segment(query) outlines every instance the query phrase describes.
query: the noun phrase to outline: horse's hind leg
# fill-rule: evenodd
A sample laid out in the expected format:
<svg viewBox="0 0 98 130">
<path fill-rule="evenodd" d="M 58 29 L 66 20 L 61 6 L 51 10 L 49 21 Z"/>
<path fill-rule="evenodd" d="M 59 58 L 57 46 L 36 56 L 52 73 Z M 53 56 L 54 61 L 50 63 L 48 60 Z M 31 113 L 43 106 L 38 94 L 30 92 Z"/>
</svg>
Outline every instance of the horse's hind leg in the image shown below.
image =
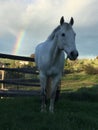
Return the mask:
<svg viewBox="0 0 98 130">
<path fill-rule="evenodd" d="M 46 110 L 46 88 L 47 78 L 44 74 L 40 73 L 40 77 L 41 91 L 41 95 L 42 101 L 41 108 L 41 112 L 45 112 Z"/>
</svg>

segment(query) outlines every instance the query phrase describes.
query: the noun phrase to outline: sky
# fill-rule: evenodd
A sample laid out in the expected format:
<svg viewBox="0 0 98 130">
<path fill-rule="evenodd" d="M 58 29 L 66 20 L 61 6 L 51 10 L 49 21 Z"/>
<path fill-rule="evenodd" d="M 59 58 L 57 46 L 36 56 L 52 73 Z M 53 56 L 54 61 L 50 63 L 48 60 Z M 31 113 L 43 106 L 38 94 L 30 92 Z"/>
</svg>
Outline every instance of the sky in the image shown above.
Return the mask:
<svg viewBox="0 0 98 130">
<path fill-rule="evenodd" d="M 0 53 L 12 54 L 26 56 L 30 56 L 35 51 L 35 47 L 40 43 L 46 40 L 47 38 L 51 33 L 59 24 L 60 19 L 63 15 L 64 17 L 66 22 L 69 22 L 71 17 L 75 18 L 74 19 L 74 24 L 73 28 L 76 33 L 76 45 L 79 52 L 79 57 L 82 58 L 90 57 L 94 57 L 98 56 L 98 0 L 46 0 L 0 0 Z"/>
</svg>

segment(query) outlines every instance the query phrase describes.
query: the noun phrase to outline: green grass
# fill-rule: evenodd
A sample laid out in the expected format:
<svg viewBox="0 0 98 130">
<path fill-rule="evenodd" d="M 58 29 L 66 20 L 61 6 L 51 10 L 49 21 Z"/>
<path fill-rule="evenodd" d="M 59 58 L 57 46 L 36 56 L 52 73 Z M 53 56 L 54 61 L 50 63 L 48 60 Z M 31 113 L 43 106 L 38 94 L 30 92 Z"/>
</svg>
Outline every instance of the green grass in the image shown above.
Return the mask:
<svg viewBox="0 0 98 130">
<path fill-rule="evenodd" d="M 97 80 L 98 75 L 94 75 L 90 76 L 91 75 L 85 75 L 84 73 L 80 74 L 75 73 L 77 74 L 72 75 L 74 74 L 66 75 L 62 80 L 62 89 L 59 101 L 55 103 L 55 113 L 53 114 L 49 113 L 48 109 L 49 105 L 49 100 L 48 103 L 47 112 L 45 113 L 41 113 L 40 110 L 40 98 L 39 96 L 20 98 L 6 98 L 0 99 L 0 130 L 98 130 L 98 82 L 98 78 Z"/>
<path fill-rule="evenodd" d="M 62 95 L 60 101 L 55 104 L 55 112 L 56 113 L 52 114 L 48 112 L 44 113 L 40 113 L 40 104 L 39 99 L 38 97 L 26 98 L 13 98 L 4 99 L 0 100 L 0 130 L 98 130 L 98 104 L 97 102 L 85 101 L 81 101 L 75 100 L 77 101 L 73 101 L 70 99 L 66 98 L 66 96 Z"/>
</svg>

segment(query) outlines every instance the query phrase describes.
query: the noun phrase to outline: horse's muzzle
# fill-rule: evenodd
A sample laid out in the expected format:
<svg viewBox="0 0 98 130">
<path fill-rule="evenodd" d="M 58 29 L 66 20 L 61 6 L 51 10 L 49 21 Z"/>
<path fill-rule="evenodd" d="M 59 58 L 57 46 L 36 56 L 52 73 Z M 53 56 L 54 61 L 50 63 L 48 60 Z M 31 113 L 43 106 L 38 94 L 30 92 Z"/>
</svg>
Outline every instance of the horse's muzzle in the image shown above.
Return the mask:
<svg viewBox="0 0 98 130">
<path fill-rule="evenodd" d="M 69 59 L 72 60 L 76 60 L 79 55 L 78 51 L 77 50 L 70 52 L 70 54 L 68 56 Z"/>
</svg>

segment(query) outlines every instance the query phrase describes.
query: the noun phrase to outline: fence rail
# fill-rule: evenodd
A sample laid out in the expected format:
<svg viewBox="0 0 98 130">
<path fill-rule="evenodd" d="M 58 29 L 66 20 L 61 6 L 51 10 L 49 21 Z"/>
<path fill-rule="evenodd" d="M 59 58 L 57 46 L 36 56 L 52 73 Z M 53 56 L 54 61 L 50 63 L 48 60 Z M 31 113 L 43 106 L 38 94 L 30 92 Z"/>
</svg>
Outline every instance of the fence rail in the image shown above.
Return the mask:
<svg viewBox="0 0 98 130">
<path fill-rule="evenodd" d="M 0 70 L 9 71 L 16 72 L 20 72 L 25 73 L 34 74 L 38 75 L 39 73 L 37 69 L 38 68 L 32 68 L 34 67 L 30 68 L 4 68 L 0 67 Z"/>
<path fill-rule="evenodd" d="M 38 78 L 34 78 L 36 79 L 8 79 L 0 80 L 0 83 L 3 84 L 9 84 L 18 85 L 27 86 L 38 87 L 40 86 L 40 82 Z M 0 90 L 0 96 L 24 96 L 24 95 L 28 96 L 35 95 L 39 94 L 39 91 L 30 91 L 24 90 L 26 91 L 22 90 L 12 90 L 14 91 L 10 90 L 6 90 L 6 89 L 4 90 Z M 0 67 L 0 70 L 7 71 L 22 73 L 27 73 L 32 74 L 37 76 L 39 73 L 37 69 L 37 68 L 34 67 L 30 68 L 4 68 Z M 18 56 L 14 55 L 4 54 L 0 53 L 0 58 L 3 58 L 15 60 L 27 61 L 31 62 L 35 62 L 34 58 L 27 57 L 23 56 Z"/>
<path fill-rule="evenodd" d="M 27 57 L 23 56 L 12 55 L 8 54 L 4 54 L 0 53 L 0 58 L 4 58 L 16 60 L 29 61 L 34 62 L 35 61 L 34 58 Z"/>
<path fill-rule="evenodd" d="M 33 87 L 39 87 L 41 85 L 39 83 L 35 84 L 37 83 L 33 84 L 35 83 L 29 83 L 19 82 L 11 80 L 0 80 L 0 83 L 7 84 L 19 85 L 28 86 L 33 86 L 31 87 L 35 86 Z"/>
<path fill-rule="evenodd" d="M 40 95 L 40 91 L 36 90 L 38 91 L 34 91 L 33 89 L 33 91 L 29 90 L 31 91 L 17 90 L 19 91 L 15 90 L 5 90 L 7 91 L 3 90 L 0 90 L 0 96 L 3 97 L 13 97 L 26 96 L 33 96 Z"/>
</svg>

